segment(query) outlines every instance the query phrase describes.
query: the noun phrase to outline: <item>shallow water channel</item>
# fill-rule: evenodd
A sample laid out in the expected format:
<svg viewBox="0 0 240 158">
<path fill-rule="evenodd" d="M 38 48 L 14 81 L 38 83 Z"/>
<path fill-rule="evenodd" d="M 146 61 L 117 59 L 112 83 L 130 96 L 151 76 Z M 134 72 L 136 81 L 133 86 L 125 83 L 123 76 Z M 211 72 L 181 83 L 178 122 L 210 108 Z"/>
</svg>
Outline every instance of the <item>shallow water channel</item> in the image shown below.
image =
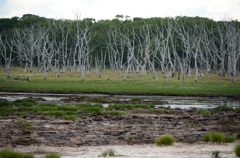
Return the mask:
<svg viewBox="0 0 240 158">
<path fill-rule="evenodd" d="M 23 99 L 29 97 L 38 98 L 42 98 L 46 101 L 37 101 L 39 102 L 43 102 L 57 104 L 66 104 L 60 100 L 65 98 L 72 97 L 78 97 L 82 96 L 91 97 L 96 97 L 109 98 L 119 100 L 131 100 L 131 98 L 141 98 L 147 101 L 148 100 L 160 100 L 168 102 L 168 104 L 164 105 L 154 105 L 157 107 L 161 106 L 166 107 L 185 109 L 195 108 L 202 109 L 207 109 L 214 108 L 218 106 L 226 106 L 234 108 L 236 108 L 240 107 L 240 100 L 234 100 L 233 98 L 223 97 L 194 97 L 172 96 L 151 96 L 153 95 L 148 96 L 144 95 L 145 96 L 133 95 L 118 95 L 96 94 L 55 94 L 33 93 L 18 93 L 0 92 L 0 99 L 5 99 L 9 101 L 14 101 L 18 99 Z M 105 108 L 106 106 L 107 108 L 108 104 L 103 104 Z M 72 104 L 76 104 L 73 102 L 69 103 Z"/>
</svg>

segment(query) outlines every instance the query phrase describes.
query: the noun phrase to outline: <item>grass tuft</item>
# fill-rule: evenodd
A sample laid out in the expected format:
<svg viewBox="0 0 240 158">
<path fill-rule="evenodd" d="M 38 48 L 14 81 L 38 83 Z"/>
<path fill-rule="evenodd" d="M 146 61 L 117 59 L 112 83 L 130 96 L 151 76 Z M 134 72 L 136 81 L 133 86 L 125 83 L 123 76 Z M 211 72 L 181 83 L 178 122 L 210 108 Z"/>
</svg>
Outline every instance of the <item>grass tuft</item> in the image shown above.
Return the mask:
<svg viewBox="0 0 240 158">
<path fill-rule="evenodd" d="M 60 155 L 59 155 L 55 153 L 51 152 L 46 154 L 46 158 L 60 158 Z"/>
<path fill-rule="evenodd" d="M 213 151 L 212 154 L 212 158 L 220 158 L 219 153 L 220 155 L 220 151 Z"/>
<path fill-rule="evenodd" d="M 226 138 L 227 138 L 229 142 L 231 138 L 229 137 L 228 139 L 225 134 L 220 132 L 212 132 L 210 133 L 204 134 L 201 138 L 202 141 L 208 142 L 212 142 L 223 143 L 227 141 Z"/>
<path fill-rule="evenodd" d="M 160 146 L 165 145 L 173 145 L 176 141 L 176 139 L 171 135 L 167 134 L 167 135 L 160 136 L 155 139 L 155 141 L 156 145 Z"/>
<path fill-rule="evenodd" d="M 234 151 L 237 157 L 240 157 L 240 144 L 237 144 L 234 149 Z"/>
<path fill-rule="evenodd" d="M 1 150 L 0 153 L 0 157 L 3 158 L 34 158 L 33 154 L 28 153 L 24 153 L 17 151 L 14 150 L 9 148 L 5 148 Z"/>
<path fill-rule="evenodd" d="M 106 150 L 100 155 L 104 157 L 109 156 L 114 156 L 115 154 L 115 150 L 111 149 L 108 149 Z"/>
</svg>

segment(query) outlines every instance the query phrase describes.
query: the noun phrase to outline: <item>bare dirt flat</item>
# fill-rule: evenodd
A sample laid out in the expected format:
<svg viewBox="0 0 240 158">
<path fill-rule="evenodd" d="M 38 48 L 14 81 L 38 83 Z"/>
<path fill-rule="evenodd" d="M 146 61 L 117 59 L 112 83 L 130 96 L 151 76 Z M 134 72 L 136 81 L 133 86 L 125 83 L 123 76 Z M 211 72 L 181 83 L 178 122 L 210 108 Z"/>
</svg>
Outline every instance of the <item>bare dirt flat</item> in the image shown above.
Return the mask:
<svg viewBox="0 0 240 158">
<path fill-rule="evenodd" d="M 45 146 L 43 145 L 39 146 L 35 145 L 27 146 L 19 146 L 14 149 L 25 152 L 30 152 L 35 153 L 36 157 L 40 157 L 49 152 L 55 152 L 62 156 L 60 158 L 92 158 L 101 157 L 101 153 L 107 149 L 111 149 L 115 150 L 115 154 L 114 158 L 125 158 L 123 157 L 130 158 L 211 158 L 213 151 L 220 151 L 220 158 L 234 158 L 236 157 L 233 150 L 235 143 L 229 143 L 219 144 L 207 143 L 197 142 L 192 144 L 186 143 L 176 143 L 172 146 L 157 146 L 153 144 L 135 145 L 129 145 L 97 146 L 93 146 L 71 147 L 59 147 Z"/>
</svg>

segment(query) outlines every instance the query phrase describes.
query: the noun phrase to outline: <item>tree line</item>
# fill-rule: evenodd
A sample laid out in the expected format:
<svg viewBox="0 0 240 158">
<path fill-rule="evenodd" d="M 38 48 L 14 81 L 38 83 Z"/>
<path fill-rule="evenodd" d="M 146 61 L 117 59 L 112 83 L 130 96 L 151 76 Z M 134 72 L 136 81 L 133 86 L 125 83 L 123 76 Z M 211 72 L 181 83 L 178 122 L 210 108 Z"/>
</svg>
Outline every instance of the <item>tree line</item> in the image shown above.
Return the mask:
<svg viewBox="0 0 240 158">
<path fill-rule="evenodd" d="M 35 15 L 30 14 L 26 14 L 21 17 L 5 18 L 0 19 L 0 64 L 6 67 L 7 77 L 11 77 L 11 65 L 24 67 L 24 71 L 28 71 L 32 72 L 36 69 L 44 74 L 46 80 L 48 71 L 54 71 L 59 78 L 59 72 L 64 72 L 73 73 L 74 70 L 79 70 L 82 80 L 85 80 L 85 74 L 90 73 L 92 66 L 100 78 L 102 74 L 102 70 L 107 68 L 114 72 L 120 73 L 125 81 L 130 73 L 138 76 L 148 73 L 152 74 L 156 81 L 158 81 L 158 72 L 161 71 L 167 83 L 169 76 L 181 78 L 183 83 L 185 83 L 185 76 L 195 75 L 195 82 L 197 82 L 199 76 L 206 75 L 213 73 L 222 77 L 228 75 L 232 77 L 232 82 L 236 82 L 238 73 L 240 69 L 240 23 L 236 20 L 229 19 L 220 21 L 215 21 L 207 18 L 182 16 L 161 18 L 140 18 L 136 17 L 131 19 L 129 16 L 117 15 L 111 20 L 97 20 L 90 18 L 81 19 L 80 14 L 75 13 L 75 20 L 57 19 L 49 19 Z"/>
</svg>

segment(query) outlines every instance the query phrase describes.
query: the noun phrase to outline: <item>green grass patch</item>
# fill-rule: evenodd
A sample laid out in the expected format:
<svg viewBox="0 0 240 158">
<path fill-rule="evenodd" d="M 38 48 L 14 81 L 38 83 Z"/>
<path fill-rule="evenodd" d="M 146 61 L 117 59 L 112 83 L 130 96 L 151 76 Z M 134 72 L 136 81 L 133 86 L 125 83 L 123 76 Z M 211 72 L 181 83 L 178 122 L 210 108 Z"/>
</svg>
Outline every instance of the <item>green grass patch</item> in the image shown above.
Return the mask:
<svg viewBox="0 0 240 158">
<path fill-rule="evenodd" d="M 29 102 L 36 103 L 36 100 L 30 97 L 31 98 L 18 99 L 17 98 L 16 102 Z"/>
<path fill-rule="evenodd" d="M 7 101 L 0 101 L 0 106 L 10 106 L 15 105 L 11 102 Z"/>
<path fill-rule="evenodd" d="M 3 158 L 34 158 L 33 154 L 20 152 L 18 151 L 16 151 L 12 149 L 9 148 L 5 148 L 1 150 L 0 153 L 0 157 Z"/>
<path fill-rule="evenodd" d="M 233 110 L 233 108 L 226 106 L 219 106 L 217 107 L 216 108 L 216 109 L 229 110 Z"/>
<path fill-rule="evenodd" d="M 61 119 L 66 120 L 76 120 L 78 118 L 74 115 L 68 115 L 63 117 L 59 118 Z"/>
<path fill-rule="evenodd" d="M 217 111 L 213 109 L 210 109 L 206 110 L 198 110 L 197 114 L 198 112 L 198 114 L 207 115 L 212 115 L 217 113 Z"/>
<path fill-rule="evenodd" d="M 21 121 L 16 121 L 15 124 L 25 127 L 31 127 L 32 126 L 31 123 L 28 122 L 23 120 L 19 120 Z"/>
<path fill-rule="evenodd" d="M 79 113 L 78 112 L 68 111 L 47 111 L 42 113 L 45 115 L 52 115 L 59 116 L 72 115 L 79 115 Z"/>
<path fill-rule="evenodd" d="M 172 145 L 176 142 L 176 138 L 175 140 L 174 136 L 170 135 L 162 135 L 164 136 L 160 136 L 155 139 L 155 144 L 159 146 L 168 145 Z"/>
<path fill-rule="evenodd" d="M 140 98 L 132 98 L 131 101 L 142 101 L 144 99 Z"/>
<path fill-rule="evenodd" d="M 108 106 L 108 109 L 121 109 L 119 108 L 127 109 L 142 108 L 146 109 L 149 108 L 153 108 L 156 106 L 153 104 L 148 105 L 146 104 L 112 104 Z"/>
<path fill-rule="evenodd" d="M 56 108 L 58 108 L 58 110 L 69 111 L 75 111 L 79 110 L 79 107 L 75 106 L 64 105 L 60 105 Z"/>
<path fill-rule="evenodd" d="M 101 111 L 101 114 L 105 114 L 114 115 L 123 115 L 127 113 L 126 111 L 119 111 L 115 110 L 117 111 Z"/>
<path fill-rule="evenodd" d="M 127 80 L 123 81 L 123 76 L 113 74 L 111 70 L 106 70 L 102 72 L 102 77 L 100 78 L 97 76 L 91 74 L 95 74 L 93 68 L 92 71 L 89 75 L 85 75 L 85 81 L 81 81 L 81 77 L 78 73 L 74 73 L 70 75 L 68 73 L 64 73 L 60 74 L 60 78 L 56 78 L 56 73 L 55 75 L 53 71 L 49 71 L 47 80 L 43 80 L 43 74 L 41 73 L 31 78 L 31 82 L 18 82 L 8 79 L 4 82 L 0 83 L 1 89 L 12 90 L 10 89 L 19 90 L 50 91 L 79 91 L 84 92 L 88 91 L 95 92 L 115 92 L 122 93 L 120 92 L 129 93 L 146 93 L 157 94 L 161 93 L 170 94 L 232 94 L 240 94 L 240 82 L 239 78 L 235 83 L 231 82 L 231 77 L 228 76 L 223 78 L 213 74 L 199 78 L 198 82 L 194 82 L 193 77 L 185 77 L 186 84 L 181 83 L 183 82 L 177 79 L 177 77 L 173 78 L 169 78 L 169 80 L 166 84 L 163 80 L 164 75 L 157 71 L 158 74 L 159 82 L 152 78 L 152 74 L 142 74 L 140 78 L 132 76 L 128 76 Z M 24 73 L 22 68 L 18 67 L 12 67 L 11 72 L 12 76 L 25 76 L 26 78 L 26 73 Z M 6 77 L 6 72 L 0 72 L 0 78 Z M 107 77 L 111 80 L 106 80 Z"/>
<path fill-rule="evenodd" d="M 1 107 L 0 110 L 0 116 L 6 116 L 6 117 L 11 115 L 12 112 L 16 110 L 10 107 Z"/>
<path fill-rule="evenodd" d="M 25 112 L 15 112 L 16 117 L 17 116 L 20 116 L 25 115 Z"/>
<path fill-rule="evenodd" d="M 87 113 L 93 113 L 103 111 L 103 108 L 97 107 L 84 107 L 79 109 Z"/>
</svg>

